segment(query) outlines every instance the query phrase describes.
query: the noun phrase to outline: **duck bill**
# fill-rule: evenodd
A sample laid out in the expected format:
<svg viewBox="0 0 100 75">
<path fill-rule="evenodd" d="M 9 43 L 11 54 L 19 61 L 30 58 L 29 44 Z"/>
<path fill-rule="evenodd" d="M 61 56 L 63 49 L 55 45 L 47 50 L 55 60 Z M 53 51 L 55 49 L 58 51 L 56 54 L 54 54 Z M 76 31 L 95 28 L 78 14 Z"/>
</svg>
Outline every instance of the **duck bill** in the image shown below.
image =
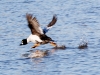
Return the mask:
<svg viewBox="0 0 100 75">
<path fill-rule="evenodd" d="M 22 44 L 19 44 L 19 46 L 22 46 Z"/>
<path fill-rule="evenodd" d="M 24 43 L 20 43 L 19 46 L 22 46 L 23 44 Z"/>
</svg>

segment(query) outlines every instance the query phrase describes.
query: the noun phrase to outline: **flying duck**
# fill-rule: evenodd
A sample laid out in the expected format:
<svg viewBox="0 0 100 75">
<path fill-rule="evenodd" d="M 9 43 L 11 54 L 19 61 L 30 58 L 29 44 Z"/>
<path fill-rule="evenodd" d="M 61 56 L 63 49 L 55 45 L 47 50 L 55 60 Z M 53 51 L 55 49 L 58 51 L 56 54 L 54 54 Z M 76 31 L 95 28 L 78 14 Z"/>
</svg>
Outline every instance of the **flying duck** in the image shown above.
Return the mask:
<svg viewBox="0 0 100 75">
<path fill-rule="evenodd" d="M 56 15 L 53 16 L 52 21 L 47 25 L 48 26 L 43 29 L 41 29 L 41 28 L 38 21 L 37 21 L 36 17 L 32 17 L 32 14 L 26 14 L 26 18 L 28 23 L 28 27 L 30 28 L 31 32 L 30 36 L 27 38 L 22 40 L 20 45 L 25 45 L 29 43 L 29 42 L 33 42 L 35 44 L 31 47 L 34 48 L 35 48 L 43 44 L 45 44 L 49 43 L 53 46 L 55 47 L 58 45 L 54 42 L 55 41 L 50 38 L 50 36 L 49 38 L 46 34 L 51 27 L 56 23 L 57 19 Z"/>
</svg>

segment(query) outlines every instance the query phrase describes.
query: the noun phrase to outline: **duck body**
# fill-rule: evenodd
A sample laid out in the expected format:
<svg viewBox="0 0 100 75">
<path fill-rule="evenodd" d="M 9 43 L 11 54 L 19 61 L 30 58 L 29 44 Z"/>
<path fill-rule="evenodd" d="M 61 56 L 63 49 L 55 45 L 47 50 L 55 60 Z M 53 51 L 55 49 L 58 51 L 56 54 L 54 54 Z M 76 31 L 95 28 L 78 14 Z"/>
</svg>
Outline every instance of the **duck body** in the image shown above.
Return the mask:
<svg viewBox="0 0 100 75">
<path fill-rule="evenodd" d="M 27 39 L 27 43 L 31 42 L 35 43 L 39 43 L 38 42 L 42 44 L 45 44 L 51 42 L 49 41 L 53 41 L 51 38 L 44 34 L 45 35 L 40 35 L 40 37 L 36 35 L 32 35 L 32 33 Z"/>
<path fill-rule="evenodd" d="M 31 34 L 27 39 L 27 43 L 31 42 L 36 43 L 38 42 L 36 41 L 40 42 L 43 42 L 40 38 L 39 36 Z"/>
</svg>

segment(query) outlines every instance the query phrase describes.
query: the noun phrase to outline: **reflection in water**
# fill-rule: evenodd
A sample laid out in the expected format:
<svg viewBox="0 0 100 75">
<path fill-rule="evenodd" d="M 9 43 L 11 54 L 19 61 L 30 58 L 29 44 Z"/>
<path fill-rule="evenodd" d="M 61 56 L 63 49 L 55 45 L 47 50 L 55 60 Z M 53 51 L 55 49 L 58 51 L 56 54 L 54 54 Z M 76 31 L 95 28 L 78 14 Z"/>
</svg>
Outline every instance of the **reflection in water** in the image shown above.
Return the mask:
<svg viewBox="0 0 100 75">
<path fill-rule="evenodd" d="M 46 56 L 48 54 L 48 50 L 45 51 L 41 50 L 37 50 L 28 55 L 29 58 L 40 58 Z"/>
<path fill-rule="evenodd" d="M 30 53 L 27 53 L 21 55 L 24 57 L 33 59 L 36 58 L 42 58 L 51 54 L 55 52 L 56 50 L 57 49 L 54 49 L 50 50 L 33 50 L 35 51 L 31 50 Z"/>
<path fill-rule="evenodd" d="M 31 50 L 30 49 L 29 53 L 22 54 L 23 57 L 31 59 L 31 62 L 37 63 L 36 64 L 41 62 L 43 57 L 48 56 L 44 53 L 47 52 L 49 51 L 47 50 L 43 51 L 45 50 L 33 50 L 35 51 Z"/>
<path fill-rule="evenodd" d="M 22 54 L 22 56 L 26 58 L 30 58 L 32 61 L 33 62 L 38 63 L 42 61 L 41 59 L 52 54 L 58 50 L 63 50 L 67 48 L 63 45 L 62 46 L 54 47 L 53 49 L 47 50 L 36 50 L 38 49 L 34 50 L 30 50 L 28 51 L 29 53 Z"/>
<path fill-rule="evenodd" d="M 37 64 L 39 63 L 42 62 L 42 58 L 33 58 L 35 59 L 31 58 L 31 62 L 35 62 L 33 63 Z"/>
<path fill-rule="evenodd" d="M 40 58 L 48 55 L 53 53 L 57 50 L 62 50 L 66 49 L 66 46 L 64 45 L 60 46 L 57 46 L 53 48 L 50 50 L 36 50 L 32 51 L 34 50 L 29 50 L 30 54 L 27 53 L 22 55 L 22 56 L 30 58 Z"/>
</svg>

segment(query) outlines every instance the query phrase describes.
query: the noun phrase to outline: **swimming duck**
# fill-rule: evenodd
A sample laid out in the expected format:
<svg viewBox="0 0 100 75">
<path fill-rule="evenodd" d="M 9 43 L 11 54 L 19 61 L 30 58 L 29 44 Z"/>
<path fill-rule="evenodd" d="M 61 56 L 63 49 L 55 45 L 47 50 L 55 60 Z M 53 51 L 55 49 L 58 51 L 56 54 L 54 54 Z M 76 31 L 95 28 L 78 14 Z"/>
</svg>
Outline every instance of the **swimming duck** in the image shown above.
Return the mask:
<svg viewBox="0 0 100 75">
<path fill-rule="evenodd" d="M 28 27 L 30 28 L 31 32 L 30 36 L 27 38 L 22 40 L 20 45 L 25 45 L 29 43 L 29 42 L 33 42 L 35 44 L 31 47 L 34 48 L 35 48 L 43 44 L 51 43 L 50 44 L 55 47 L 58 45 L 54 42 L 55 41 L 50 38 L 50 36 L 49 38 L 46 34 L 51 27 L 56 23 L 57 19 L 56 15 L 53 16 L 52 21 L 46 26 L 48 27 L 46 27 L 42 30 L 40 26 L 38 21 L 37 21 L 36 17 L 32 17 L 32 14 L 26 14 L 26 18 L 28 23 Z"/>
</svg>

